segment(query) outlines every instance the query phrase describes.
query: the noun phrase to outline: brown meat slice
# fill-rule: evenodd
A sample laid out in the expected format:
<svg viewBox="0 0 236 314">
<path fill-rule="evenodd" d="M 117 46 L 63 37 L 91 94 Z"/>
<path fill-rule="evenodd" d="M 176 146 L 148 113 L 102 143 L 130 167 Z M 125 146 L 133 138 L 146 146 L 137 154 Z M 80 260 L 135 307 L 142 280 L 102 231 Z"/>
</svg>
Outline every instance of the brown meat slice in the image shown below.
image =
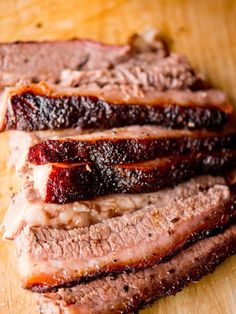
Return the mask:
<svg viewBox="0 0 236 314">
<path fill-rule="evenodd" d="M 33 190 L 31 185 L 23 187 L 19 193 L 15 195 L 3 220 L 1 227 L 4 232 L 3 239 L 14 239 L 26 225 L 35 226 L 48 226 L 58 228 L 71 229 L 77 227 L 86 227 L 103 221 L 113 217 L 117 217 L 129 212 L 133 212 L 142 209 L 146 210 L 157 206 L 162 207 L 169 201 L 169 197 L 173 199 L 176 195 L 183 194 L 184 187 L 186 187 L 184 197 L 189 197 L 195 194 L 200 188 L 204 189 L 213 184 L 220 185 L 226 183 L 222 177 L 201 176 L 201 177 L 190 180 L 190 182 L 180 184 L 173 189 L 165 189 L 157 192 L 136 194 L 117 194 L 102 196 L 89 200 L 70 203 L 63 205 L 46 203 L 39 199 Z"/>
<path fill-rule="evenodd" d="M 162 207 L 157 203 L 153 208 L 140 210 L 125 214 L 120 217 L 112 218 L 86 228 L 75 228 L 71 230 L 67 230 L 44 227 L 34 227 L 26 226 L 15 241 L 17 249 L 20 273 L 24 287 L 36 291 L 49 291 L 57 287 L 74 285 L 80 282 L 113 272 L 142 269 L 153 265 L 181 249 L 186 243 L 197 239 L 203 235 L 228 223 L 231 217 L 235 216 L 235 200 L 227 184 L 211 184 L 203 190 L 200 186 L 197 192 L 189 197 L 183 197 L 186 193 L 186 186 L 166 203 Z M 191 181 L 189 185 L 194 185 L 198 182 Z"/>
<path fill-rule="evenodd" d="M 63 70 L 61 77 L 61 84 L 70 87 L 77 87 L 104 90 L 111 90 L 114 86 L 118 85 L 124 88 L 127 86 L 132 85 L 135 92 L 135 88 L 142 91 L 152 90 L 155 91 L 178 90 L 187 89 L 196 90 L 204 87 L 205 83 L 198 73 L 197 75 L 190 65 L 186 57 L 180 54 L 172 53 L 172 54 L 159 60 L 143 60 L 138 65 L 133 63 L 135 58 L 130 58 L 127 62 L 116 65 L 113 69 L 108 69 L 84 71 L 79 71 Z"/>
<path fill-rule="evenodd" d="M 233 110 L 231 105 L 227 100 L 224 93 L 217 90 L 207 90 L 194 92 L 189 90 L 169 90 L 164 92 L 154 91 L 149 91 L 141 94 L 139 93 L 134 94 L 131 84 L 124 90 L 118 85 L 114 86 L 111 90 L 97 90 L 77 88 L 69 88 L 53 85 L 50 86 L 44 83 L 7 88 L 3 94 L 0 115 L 0 130 L 9 129 L 14 129 L 27 131 L 42 130 L 51 130 L 80 127 L 84 129 L 94 128 L 107 129 L 114 127 L 118 127 L 137 124 L 152 124 L 165 126 L 173 128 L 210 128 L 219 127 L 226 123 Z"/>
<path fill-rule="evenodd" d="M 40 313 L 45 314 L 73 314 L 77 313 L 84 314 L 108 314 L 135 313 L 140 309 L 156 300 L 176 293 L 181 290 L 190 283 L 198 280 L 203 276 L 211 272 L 229 256 L 236 253 L 236 225 L 234 224 L 221 233 L 206 239 L 201 240 L 182 251 L 168 261 L 134 273 L 125 273 L 121 274 L 116 277 L 107 277 L 82 285 L 78 285 L 72 288 L 61 289 L 55 293 L 42 294 L 37 296 Z"/>
<path fill-rule="evenodd" d="M 224 151 L 219 153 L 215 153 L 201 154 L 201 153 L 182 156 L 174 156 L 158 158 L 153 160 L 127 164 L 111 165 L 98 165 L 94 163 L 65 164 L 61 163 L 48 164 L 30 167 L 27 172 L 30 176 L 30 181 L 33 182 L 34 187 L 42 200 L 49 203 L 63 204 L 75 201 L 88 199 L 99 196 L 108 194 L 127 193 L 141 193 L 154 192 L 165 187 L 172 186 L 197 175 L 206 174 L 218 175 L 235 166 L 236 160 L 236 151 Z"/>
<path fill-rule="evenodd" d="M 154 64 L 167 55 L 167 51 L 163 42 L 157 35 L 155 31 L 148 31 L 141 36 L 136 34 L 129 40 L 129 44 L 120 46 L 116 45 L 109 45 L 89 40 L 72 40 L 62 41 L 40 42 L 20 42 L 0 44 L 0 87 L 13 85 L 20 80 L 23 80 L 31 82 L 44 80 L 54 83 L 60 80 L 61 71 L 65 69 L 74 70 L 92 70 L 109 68 L 121 63 L 130 63 L 129 59 L 132 58 L 132 65 L 138 65 L 144 62 Z"/>
<path fill-rule="evenodd" d="M 187 153 L 208 152 L 225 148 L 236 148 L 236 128 L 230 127 L 218 132 L 178 130 L 174 130 L 153 126 L 144 125 L 146 126 L 133 126 L 113 129 L 101 132 L 96 132 L 91 134 L 47 139 L 30 147 L 27 160 L 32 163 L 37 164 L 64 162 L 72 163 L 87 162 L 95 162 L 99 164 L 120 164 L 141 161 L 174 154 L 178 155 Z"/>
<path fill-rule="evenodd" d="M 0 44 L 0 86 L 12 85 L 22 79 L 34 81 L 46 80 L 52 82 L 59 82 L 61 71 L 67 68 L 72 70 L 85 69 L 92 69 L 105 68 L 127 59 L 130 52 L 130 46 L 126 45 L 122 46 L 113 46 L 87 40 L 70 40 L 66 41 L 42 42 L 21 42 Z"/>
</svg>

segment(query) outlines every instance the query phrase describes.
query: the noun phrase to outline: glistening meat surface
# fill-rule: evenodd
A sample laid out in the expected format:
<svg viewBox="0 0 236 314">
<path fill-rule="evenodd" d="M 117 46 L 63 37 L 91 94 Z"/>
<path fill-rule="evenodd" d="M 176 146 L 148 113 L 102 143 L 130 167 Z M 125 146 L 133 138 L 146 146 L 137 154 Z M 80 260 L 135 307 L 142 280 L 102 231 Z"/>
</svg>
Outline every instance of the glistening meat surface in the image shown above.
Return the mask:
<svg viewBox="0 0 236 314">
<path fill-rule="evenodd" d="M 231 105 L 228 101 L 223 93 L 217 90 L 194 91 L 186 90 L 169 90 L 165 92 L 151 91 L 140 94 L 134 94 L 131 86 L 126 90 L 121 89 L 118 85 L 110 90 L 97 90 L 76 88 L 67 88 L 54 85 L 50 86 L 44 83 L 37 84 L 25 85 L 14 88 L 10 88 L 6 90 L 2 97 L 1 103 L 2 103 L 0 115 L 0 130 L 8 129 L 9 130 L 14 129 L 27 131 L 40 130 L 50 130 L 80 127 L 84 129 L 94 128 L 107 129 L 114 127 L 118 127 L 137 124 L 150 124 L 166 126 L 173 128 L 213 128 L 222 126 L 227 122 L 233 110 Z"/>
<path fill-rule="evenodd" d="M 86 228 L 77 228 L 70 230 L 65 230 L 46 227 L 32 227 L 26 226 L 15 240 L 19 264 L 19 270 L 22 280 L 23 286 L 34 291 L 49 291 L 57 287 L 74 285 L 80 282 L 117 271 L 142 269 L 151 266 L 178 251 L 188 242 L 195 240 L 213 230 L 225 225 L 235 214 L 235 200 L 226 184 L 210 183 L 204 190 L 199 186 L 197 193 L 186 198 L 186 184 L 180 194 L 178 189 L 176 195 L 169 199 L 167 203 L 162 206 L 158 203 L 149 209 L 140 210 L 96 224 Z M 198 186 L 198 182 L 192 181 L 188 184 Z"/>
<path fill-rule="evenodd" d="M 200 153 L 181 156 L 174 156 L 158 158 L 153 160 L 134 163 L 114 165 L 98 165 L 94 163 L 64 164 L 60 163 L 48 164 L 37 166 L 32 165 L 28 170 L 27 174 L 29 174 L 30 180 L 33 184 L 35 190 L 45 202 L 60 204 L 64 204 L 69 202 L 88 199 L 98 196 L 109 194 L 126 193 L 141 193 L 154 192 L 165 187 L 172 186 L 197 175 L 206 174 L 210 174 L 214 175 L 221 174 L 235 166 L 236 160 L 236 151 L 223 151 L 204 154 Z"/>
<path fill-rule="evenodd" d="M 223 232 L 212 237 L 199 241 L 188 248 L 183 250 L 167 262 L 159 264 L 135 273 L 123 273 L 117 276 L 104 278 L 82 285 L 78 285 L 72 288 L 61 289 L 55 293 L 49 293 L 37 296 L 40 312 L 43 314 L 73 314 L 77 313 L 84 314 L 109 314 L 134 313 L 144 306 L 151 303 L 160 298 L 174 294 L 181 290 L 190 283 L 198 280 L 203 276 L 211 272 L 228 256 L 236 253 L 236 225 L 234 224 Z"/>
<path fill-rule="evenodd" d="M 173 189 L 165 189 L 157 192 L 137 194 L 116 194 L 103 196 L 85 201 L 74 202 L 63 205 L 52 204 L 46 203 L 39 199 L 33 190 L 31 185 L 22 187 L 21 191 L 15 195 L 5 216 L 1 226 L 4 232 L 3 237 L 6 239 L 14 239 L 26 225 L 35 226 L 48 226 L 56 228 L 72 229 L 78 227 L 86 227 L 113 217 L 121 216 L 126 213 L 136 211 L 142 209 L 147 210 L 157 206 L 161 207 L 168 203 L 169 199 L 173 199 L 179 196 L 188 197 L 192 196 L 201 189 L 205 189 L 212 184 L 218 184 L 220 185 L 225 183 L 224 179 L 220 177 L 203 176 L 194 179 L 189 182 L 180 184 Z"/>
<path fill-rule="evenodd" d="M 144 125 L 146 126 L 133 126 L 113 129 L 101 132 L 97 132 L 87 135 L 81 135 L 47 139 L 30 147 L 27 160 L 32 163 L 39 164 L 61 162 L 77 163 L 80 162 L 95 162 L 99 164 L 119 164 L 129 162 L 134 162 L 152 159 L 158 157 L 174 154 L 178 155 L 182 154 L 198 152 L 209 152 L 226 148 L 236 148 L 236 131 L 232 126 L 218 132 L 202 131 L 174 130 L 153 126 Z"/>
</svg>

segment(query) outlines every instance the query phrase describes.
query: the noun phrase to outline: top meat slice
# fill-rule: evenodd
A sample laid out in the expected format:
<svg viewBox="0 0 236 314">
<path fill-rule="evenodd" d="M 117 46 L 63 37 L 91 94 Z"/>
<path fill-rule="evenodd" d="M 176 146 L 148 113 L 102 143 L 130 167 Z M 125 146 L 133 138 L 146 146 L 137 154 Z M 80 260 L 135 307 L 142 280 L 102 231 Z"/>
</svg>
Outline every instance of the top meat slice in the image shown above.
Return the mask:
<svg viewBox="0 0 236 314">
<path fill-rule="evenodd" d="M 84 40 L 71 40 L 67 41 L 43 42 L 20 42 L 5 44 L 0 44 L 0 87 L 13 85 L 20 80 L 35 81 L 46 80 L 50 82 L 59 82 L 61 71 L 67 68 L 72 70 L 85 69 L 91 69 L 106 68 L 122 60 L 127 58 L 130 52 L 130 48 L 128 45 L 120 46 L 115 46 L 107 45 L 96 42 Z"/>
<path fill-rule="evenodd" d="M 114 62 L 111 67 L 105 66 L 85 66 L 83 71 L 71 71 L 71 67 L 62 73 L 60 85 L 47 85 L 42 82 L 36 85 L 24 85 L 8 90 L 3 94 L 0 112 L 0 129 L 31 131 L 42 130 L 54 130 L 79 127 L 83 129 L 101 128 L 106 129 L 137 124 L 152 124 L 165 126 L 173 128 L 212 128 L 222 126 L 228 119 L 232 111 L 232 107 L 222 92 L 208 89 L 206 83 L 199 74 L 195 72 L 185 57 L 177 54 L 167 54 L 161 41 L 148 42 L 144 41 L 140 44 L 132 42 L 129 47 L 129 52 L 118 61 Z M 106 53 L 103 61 L 107 64 Z"/>
<path fill-rule="evenodd" d="M 138 64 L 144 60 L 148 62 L 154 62 L 165 57 L 167 53 L 166 49 L 162 41 L 156 36 L 156 32 L 149 31 L 142 36 L 136 35 L 132 36 L 128 44 L 122 46 L 114 45 L 109 45 L 89 40 L 72 40 L 62 41 L 40 42 L 20 42 L 0 44 L 0 88 L 6 86 L 13 85 L 20 80 L 25 80 L 31 82 L 45 80 L 52 83 L 57 83 L 60 79 L 61 71 L 65 69 L 74 70 L 93 70 L 113 67 L 117 64 L 126 62 L 131 56 L 133 59 L 133 64 Z"/>
</svg>

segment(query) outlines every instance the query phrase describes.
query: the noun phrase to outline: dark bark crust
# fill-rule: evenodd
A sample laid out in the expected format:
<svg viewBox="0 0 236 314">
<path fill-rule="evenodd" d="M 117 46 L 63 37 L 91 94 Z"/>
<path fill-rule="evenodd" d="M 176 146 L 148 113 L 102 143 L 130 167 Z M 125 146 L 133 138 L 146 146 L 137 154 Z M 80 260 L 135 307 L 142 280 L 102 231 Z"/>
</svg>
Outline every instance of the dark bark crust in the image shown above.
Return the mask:
<svg viewBox="0 0 236 314">
<path fill-rule="evenodd" d="M 88 199 L 101 195 L 117 193 L 142 193 L 153 192 L 168 186 L 172 186 L 197 175 L 204 174 L 218 175 L 235 166 L 236 158 L 235 152 L 228 151 L 220 154 L 211 154 L 207 155 L 201 154 L 177 157 L 170 157 L 164 162 L 161 160 L 157 160 L 153 163 L 147 165 L 141 163 L 120 165 L 107 165 L 99 166 L 95 164 L 81 164 L 71 167 L 60 167 L 53 163 L 46 185 L 46 193 L 41 197 L 47 202 L 62 204 L 79 200 Z"/>
<path fill-rule="evenodd" d="M 94 96 L 68 96 L 52 97 L 41 95 L 37 95 L 32 92 L 25 92 L 21 94 L 11 96 L 11 109 L 6 112 L 6 129 L 11 130 L 17 129 L 26 131 L 43 130 L 53 130 L 80 127 L 84 129 L 97 128 L 106 129 L 137 124 L 141 125 L 148 124 L 160 125 L 172 128 L 188 128 L 192 129 L 211 128 L 216 128 L 222 126 L 227 122 L 229 117 L 227 113 L 211 106 L 207 106 L 201 107 L 191 103 L 187 106 L 181 106 L 175 103 L 167 104 L 146 105 L 124 104 L 113 104 L 105 101 Z"/>
<path fill-rule="evenodd" d="M 164 136 L 157 138 L 151 136 L 143 138 L 132 138 L 112 139 L 112 138 L 85 140 L 68 139 L 64 140 L 50 139 L 30 147 L 28 157 L 28 161 L 35 164 L 39 164 L 63 162 L 73 163 L 88 162 L 95 162 L 98 164 L 118 164 L 129 163 L 153 159 L 173 154 L 178 155 L 201 152 L 211 152 L 215 150 L 234 148 L 236 145 L 236 131 L 227 132 L 213 135 L 199 134 L 176 136 Z"/>
</svg>

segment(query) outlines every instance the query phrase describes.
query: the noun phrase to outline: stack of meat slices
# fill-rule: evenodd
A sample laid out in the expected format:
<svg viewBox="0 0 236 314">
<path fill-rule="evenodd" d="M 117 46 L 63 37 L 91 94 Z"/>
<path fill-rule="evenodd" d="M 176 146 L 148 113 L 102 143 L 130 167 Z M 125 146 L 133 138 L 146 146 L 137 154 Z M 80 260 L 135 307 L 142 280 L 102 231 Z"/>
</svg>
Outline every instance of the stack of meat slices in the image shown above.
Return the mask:
<svg viewBox="0 0 236 314">
<path fill-rule="evenodd" d="M 236 198 L 233 177 L 227 175 L 236 165 L 236 129 L 233 123 L 233 110 L 223 92 L 209 88 L 204 79 L 193 70 L 184 56 L 168 52 L 162 41 L 149 33 L 146 37 L 134 36 L 127 46 L 109 46 L 87 41 L 76 41 L 45 43 L 19 43 L 0 46 L 2 94 L 0 124 L 1 130 L 9 130 L 11 154 L 9 162 L 23 179 L 21 190 L 14 197 L 3 222 L 4 238 L 14 240 L 16 247 L 23 287 L 36 293 L 41 314 L 96 313 L 131 313 L 161 297 L 176 293 L 189 283 L 197 280 L 212 270 L 228 256 L 236 253 Z"/>
</svg>

